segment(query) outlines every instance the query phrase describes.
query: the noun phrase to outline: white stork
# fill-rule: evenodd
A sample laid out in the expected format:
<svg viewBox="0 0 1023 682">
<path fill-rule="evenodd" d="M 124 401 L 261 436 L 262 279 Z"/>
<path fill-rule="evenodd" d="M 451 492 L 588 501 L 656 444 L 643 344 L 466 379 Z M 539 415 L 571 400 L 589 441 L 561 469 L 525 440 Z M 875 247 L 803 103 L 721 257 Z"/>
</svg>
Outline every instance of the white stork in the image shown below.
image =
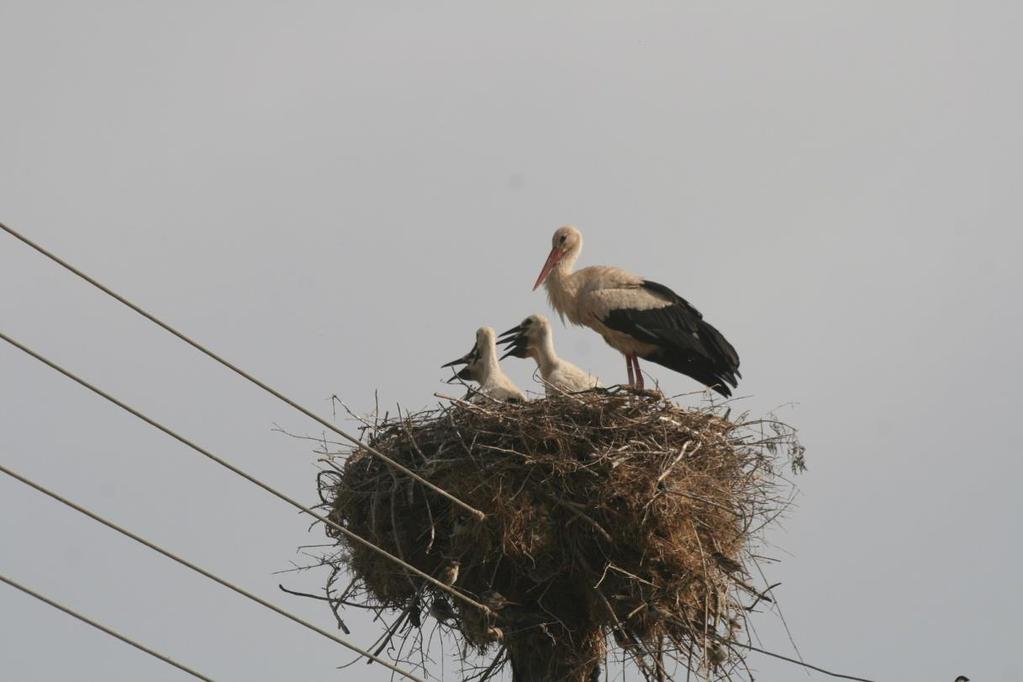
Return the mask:
<svg viewBox="0 0 1023 682">
<path fill-rule="evenodd" d="M 600 385 L 598 379 L 569 362 L 559 358 L 554 349 L 552 330 L 548 319 L 541 315 L 531 315 L 520 324 L 502 334 L 500 343 L 506 346 L 507 350 L 502 359 L 510 355 L 521 358 L 531 357 L 536 361 L 548 395 L 553 391 L 570 392 L 577 392 L 591 389 Z"/>
<path fill-rule="evenodd" d="M 459 379 L 475 381 L 479 384 L 478 393 L 500 402 L 526 402 L 526 397 L 504 373 L 500 368 L 497 355 L 495 329 L 488 327 L 482 327 L 476 331 L 476 340 L 474 346 L 465 356 L 445 364 L 441 367 L 450 367 L 462 364 L 466 365 L 448 382 Z"/>
<path fill-rule="evenodd" d="M 563 320 L 567 317 L 573 324 L 587 326 L 601 334 L 607 343 L 625 355 L 630 385 L 643 388 L 643 380 L 638 361 L 640 357 L 682 373 L 728 397 L 740 378 L 738 354 L 719 331 L 705 321 L 699 311 L 667 287 L 615 267 L 591 266 L 573 272 L 573 267 L 582 249 L 582 235 L 575 226 L 567 225 L 555 231 L 549 256 L 533 288 L 545 285 L 550 303 Z"/>
</svg>

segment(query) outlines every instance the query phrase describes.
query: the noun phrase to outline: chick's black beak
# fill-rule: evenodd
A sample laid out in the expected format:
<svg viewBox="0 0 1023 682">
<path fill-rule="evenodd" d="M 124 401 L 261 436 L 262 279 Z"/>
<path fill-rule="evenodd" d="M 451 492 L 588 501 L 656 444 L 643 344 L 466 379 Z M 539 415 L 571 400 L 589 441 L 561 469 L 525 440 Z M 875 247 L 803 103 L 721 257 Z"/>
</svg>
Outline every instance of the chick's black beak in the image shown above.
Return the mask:
<svg viewBox="0 0 1023 682">
<path fill-rule="evenodd" d="M 499 343 L 506 343 L 512 339 L 504 337 L 513 337 L 519 334 L 523 331 L 523 326 L 524 325 L 520 324 L 504 332 L 499 335 Z"/>
<path fill-rule="evenodd" d="M 510 356 L 521 358 L 525 358 L 529 356 L 528 347 L 528 342 L 525 336 L 521 333 L 505 339 L 501 342 L 504 346 L 505 353 L 501 356 L 500 361 Z"/>
<path fill-rule="evenodd" d="M 464 367 L 450 378 L 446 380 L 447 384 L 456 383 L 460 381 L 464 381 L 471 380 L 468 367 Z"/>
<path fill-rule="evenodd" d="M 475 345 L 470 351 L 461 357 L 457 359 L 447 363 L 446 363 L 440 367 L 444 368 L 451 367 L 456 365 L 465 364 L 469 364 L 473 359 L 476 350 Z"/>
</svg>

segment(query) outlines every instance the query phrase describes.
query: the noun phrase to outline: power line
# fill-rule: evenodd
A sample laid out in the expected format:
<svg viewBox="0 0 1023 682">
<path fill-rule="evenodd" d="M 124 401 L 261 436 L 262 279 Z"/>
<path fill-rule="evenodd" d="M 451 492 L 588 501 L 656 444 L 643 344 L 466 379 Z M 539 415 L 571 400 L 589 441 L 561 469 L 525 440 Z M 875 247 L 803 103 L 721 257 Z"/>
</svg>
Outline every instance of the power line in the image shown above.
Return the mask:
<svg viewBox="0 0 1023 682">
<path fill-rule="evenodd" d="M 107 393 L 71 372 L 1 332 L 0 338 L 75 382 L 220 465 L 294 507 L 399 565 L 486 614 L 491 611 L 488 607 L 397 557 L 337 523 L 307 507 L 234 465 L 230 463 Z"/>
<path fill-rule="evenodd" d="M 484 513 L 459 499 L 386 455 L 349 434 L 218 355 L 158 318 L 96 280 L 62 259 L 13 229 L 0 222 L 0 228 L 64 268 L 209 357 L 335 433 L 379 458 L 395 469 L 410 477 L 469 512 L 480 521 L 485 517 Z"/>
<path fill-rule="evenodd" d="M 874 682 L 865 678 L 833 672 L 817 666 L 792 658 L 762 649 L 752 645 L 734 641 L 727 644 L 733 645 L 798 665 L 821 673 L 832 677 L 860 682 Z"/>
<path fill-rule="evenodd" d="M 415 682 L 425 682 L 421 679 L 411 674 L 334 634 L 302 619 L 226 580 L 221 578 L 126 529 L 69 500 L 39 484 L 32 481 L 0 464 L 0 471 L 28 486 L 103 525 L 143 545 L 225 587 L 323 636 L 383 665 L 406 678 Z"/>
<path fill-rule="evenodd" d="M 0 581 L 81 621 L 170 665 L 201 680 L 208 682 L 213 682 L 212 678 L 207 677 L 176 661 L 131 639 L 126 636 L 91 619 L 3 575 L 0 575 Z"/>
</svg>

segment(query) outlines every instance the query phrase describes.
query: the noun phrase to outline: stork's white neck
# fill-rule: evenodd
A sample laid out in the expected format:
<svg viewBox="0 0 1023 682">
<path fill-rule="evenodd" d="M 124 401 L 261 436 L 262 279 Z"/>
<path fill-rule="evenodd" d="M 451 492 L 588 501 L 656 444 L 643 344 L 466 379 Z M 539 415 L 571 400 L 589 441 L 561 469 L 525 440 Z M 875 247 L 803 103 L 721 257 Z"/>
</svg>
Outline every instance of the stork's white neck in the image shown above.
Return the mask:
<svg viewBox="0 0 1023 682">
<path fill-rule="evenodd" d="M 553 341 L 552 335 L 549 331 L 543 335 L 534 343 L 529 346 L 530 353 L 536 361 L 540 369 L 542 376 L 547 376 L 560 364 L 560 360 L 555 351 Z"/>
<path fill-rule="evenodd" d="M 563 320 L 567 316 L 574 324 L 579 324 L 574 315 L 574 305 L 578 290 L 578 283 L 573 275 L 574 266 L 581 250 L 581 242 L 568 251 L 557 264 L 551 272 L 544 284 L 547 291 L 549 302 Z"/>
<path fill-rule="evenodd" d="M 489 343 L 485 343 L 480 350 L 480 363 L 482 383 L 491 377 L 498 375 L 500 371 L 495 343 L 491 340 Z"/>
<path fill-rule="evenodd" d="M 567 251 L 552 271 L 549 281 L 556 279 L 562 283 L 566 283 L 572 276 L 575 264 L 581 252 L 582 245 L 580 241 Z"/>
</svg>

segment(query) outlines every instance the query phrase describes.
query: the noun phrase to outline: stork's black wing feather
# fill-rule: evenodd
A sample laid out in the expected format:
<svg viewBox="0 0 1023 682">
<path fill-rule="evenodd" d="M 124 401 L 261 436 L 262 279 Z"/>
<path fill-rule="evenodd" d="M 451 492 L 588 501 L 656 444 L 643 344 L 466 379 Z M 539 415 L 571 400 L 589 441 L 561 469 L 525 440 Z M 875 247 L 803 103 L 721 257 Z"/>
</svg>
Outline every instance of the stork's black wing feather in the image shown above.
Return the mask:
<svg viewBox="0 0 1023 682">
<path fill-rule="evenodd" d="M 641 310 L 628 308 L 612 310 L 602 322 L 608 327 L 655 346 L 656 350 L 645 355 L 644 359 L 657 363 L 696 379 L 727 397 L 731 395 L 730 386 L 734 387 L 741 376 L 738 370 L 739 358 L 735 350 L 719 331 L 704 320 L 700 312 L 669 288 L 656 282 L 644 281 L 640 286 L 666 302 L 664 307 Z"/>
</svg>

